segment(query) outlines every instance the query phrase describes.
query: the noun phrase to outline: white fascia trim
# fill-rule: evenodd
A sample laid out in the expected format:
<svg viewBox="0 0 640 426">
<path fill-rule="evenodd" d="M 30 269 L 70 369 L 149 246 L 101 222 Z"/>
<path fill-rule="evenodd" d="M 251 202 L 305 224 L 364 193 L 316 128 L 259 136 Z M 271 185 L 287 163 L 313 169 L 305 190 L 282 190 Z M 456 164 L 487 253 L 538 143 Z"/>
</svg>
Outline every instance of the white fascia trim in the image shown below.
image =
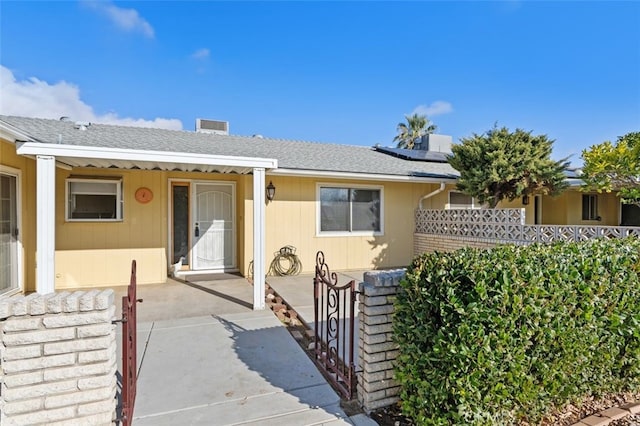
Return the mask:
<svg viewBox="0 0 640 426">
<path fill-rule="evenodd" d="M 17 153 L 21 155 L 47 155 L 59 157 L 139 161 L 165 163 L 178 163 L 204 165 L 221 165 L 237 167 L 260 168 L 277 168 L 277 160 L 266 158 L 197 154 L 179 152 L 138 150 L 118 148 L 110 148 L 79 146 L 73 145 L 37 143 L 31 142 L 18 143 Z"/>
<path fill-rule="evenodd" d="M 277 168 L 278 169 L 268 171 L 266 175 L 273 176 L 309 177 L 328 178 L 333 178 L 359 180 L 366 180 L 410 182 L 433 183 L 457 183 L 457 178 L 420 177 L 416 176 L 407 176 L 395 175 L 341 172 L 322 171 L 289 169 Z"/>
<path fill-rule="evenodd" d="M 73 169 L 70 165 L 57 161 L 56 162 L 56 167 L 61 169 L 69 171 Z M 32 155 L 24 155 L 24 157 L 36 161 L 36 156 Z"/>
</svg>

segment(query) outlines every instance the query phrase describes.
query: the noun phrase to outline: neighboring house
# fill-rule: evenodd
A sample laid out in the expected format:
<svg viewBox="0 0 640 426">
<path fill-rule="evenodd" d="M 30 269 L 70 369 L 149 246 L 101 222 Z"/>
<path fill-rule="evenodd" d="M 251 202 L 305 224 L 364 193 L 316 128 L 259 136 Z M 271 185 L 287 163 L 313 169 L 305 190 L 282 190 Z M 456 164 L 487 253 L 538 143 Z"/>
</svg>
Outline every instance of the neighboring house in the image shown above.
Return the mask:
<svg viewBox="0 0 640 426">
<path fill-rule="evenodd" d="M 0 294 L 31 290 L 42 294 L 67 288 L 122 285 L 128 282 L 130 259 L 137 259 L 139 284 L 164 282 L 172 266 L 184 273 L 197 272 L 238 271 L 246 275 L 252 261 L 255 278 L 254 307 L 264 307 L 264 277 L 275 252 L 285 244 L 296 247 L 305 272 L 313 271 L 316 251 L 324 249 L 334 270 L 400 266 L 408 264 L 412 258 L 413 214 L 421 198 L 436 191 L 443 184 L 455 184 L 456 172 L 443 160 L 409 161 L 372 148 L 234 136 L 219 134 L 117 126 L 31 118 L 0 116 L 0 182 L 2 205 L 0 232 Z M 443 193 L 424 201 L 425 207 L 442 207 Z M 224 123 L 202 120 L 199 127 L 224 129 Z M 265 189 L 271 182 L 275 188 L 275 198 L 269 203 L 265 198 Z"/>
<path fill-rule="evenodd" d="M 564 192 L 557 196 L 538 195 L 530 197 L 526 200 L 518 199 L 511 202 L 503 201 L 498 204 L 497 208 L 525 208 L 525 224 L 538 225 L 627 226 L 640 226 L 640 209 L 637 205 L 623 204 L 620 198 L 612 193 L 583 192 L 581 188 L 582 184 L 577 170 L 573 169 L 567 172 L 567 179 L 569 186 Z M 445 186 L 444 191 L 447 197 L 443 200 L 435 198 L 446 209 L 471 209 L 484 207 L 476 202 L 475 199 L 456 190 L 455 184 Z M 443 208 L 436 203 L 435 209 Z M 429 155 L 439 155 L 439 153 Z"/>
<path fill-rule="evenodd" d="M 523 206 L 522 200 L 514 200 L 514 202 L 503 202 L 498 206 L 502 208 L 515 208 L 526 207 L 526 224 L 549 225 L 617 226 L 640 226 L 640 210 L 635 206 L 623 204 L 620 198 L 611 193 L 583 192 L 581 188 L 582 182 L 579 177 L 579 170 L 569 170 L 566 175 L 570 187 L 561 194 L 555 197 L 542 195 L 531 197 L 528 204 Z"/>
</svg>

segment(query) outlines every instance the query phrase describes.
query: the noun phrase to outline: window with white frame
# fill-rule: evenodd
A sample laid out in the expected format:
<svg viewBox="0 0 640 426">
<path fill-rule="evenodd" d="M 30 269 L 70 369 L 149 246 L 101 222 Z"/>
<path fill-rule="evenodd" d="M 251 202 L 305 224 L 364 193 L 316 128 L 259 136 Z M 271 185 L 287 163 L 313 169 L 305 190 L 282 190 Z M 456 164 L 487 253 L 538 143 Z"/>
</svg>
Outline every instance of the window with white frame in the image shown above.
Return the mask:
<svg viewBox="0 0 640 426">
<path fill-rule="evenodd" d="M 597 203 L 598 199 L 596 194 L 582 194 L 582 220 L 600 220 L 600 216 L 598 214 L 598 207 Z"/>
<path fill-rule="evenodd" d="M 472 197 L 468 195 L 461 192 L 453 191 L 449 191 L 449 200 L 447 205 L 447 209 L 469 209 L 480 208 L 480 205 L 476 204 L 476 200 Z"/>
<path fill-rule="evenodd" d="M 122 183 L 121 179 L 93 179 L 73 178 L 67 180 L 67 208 L 66 217 L 68 221 L 117 221 L 122 220 Z"/>
<path fill-rule="evenodd" d="M 324 233 L 349 233 L 378 234 L 382 233 L 382 188 L 319 186 L 319 232 Z"/>
</svg>

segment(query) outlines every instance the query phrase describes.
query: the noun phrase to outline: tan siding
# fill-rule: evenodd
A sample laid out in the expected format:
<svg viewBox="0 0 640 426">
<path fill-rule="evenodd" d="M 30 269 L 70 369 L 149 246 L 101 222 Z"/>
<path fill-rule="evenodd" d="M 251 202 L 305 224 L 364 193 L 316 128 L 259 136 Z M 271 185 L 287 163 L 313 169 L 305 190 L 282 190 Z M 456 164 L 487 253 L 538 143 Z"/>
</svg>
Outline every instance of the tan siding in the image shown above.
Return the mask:
<svg viewBox="0 0 640 426">
<path fill-rule="evenodd" d="M 268 266 L 277 251 L 286 244 L 294 246 L 303 265 L 304 272 L 313 272 L 316 253 L 320 250 L 324 251 L 328 262 L 333 270 L 384 268 L 407 265 L 411 260 L 413 253 L 412 244 L 414 225 L 414 212 L 419 199 L 440 186 L 434 184 L 371 182 L 326 179 L 268 176 L 266 181 L 272 181 L 276 188 L 275 200 L 266 206 L 266 261 Z M 384 236 L 327 236 L 317 235 L 317 214 L 316 197 L 318 183 L 339 184 L 382 187 L 384 196 Z M 252 245 L 250 233 L 246 239 L 246 246 Z M 249 200 L 245 205 L 250 209 L 252 204 Z"/>
<path fill-rule="evenodd" d="M 56 280 L 55 285 L 56 289 L 97 287 L 125 285 L 129 283 L 131 262 L 135 258 L 137 265 L 137 284 L 150 284 L 165 282 L 167 266 L 164 248 L 136 248 L 134 249 L 106 249 L 64 250 L 56 251 Z"/>
<path fill-rule="evenodd" d="M 57 253 L 61 253 L 56 270 L 58 287 L 113 285 L 115 277 L 121 278 L 125 275 L 112 269 L 123 270 L 128 261 L 122 260 L 128 256 L 139 257 L 140 283 L 156 282 L 161 277 L 163 282 L 167 274 L 169 230 L 169 179 L 176 179 L 194 181 L 204 181 L 209 180 L 239 182 L 236 186 L 236 250 L 238 255 L 243 250 L 245 230 L 243 201 L 245 176 L 198 173 L 93 169 L 87 168 L 70 171 L 58 170 L 56 182 L 56 245 Z M 66 189 L 66 179 L 72 175 L 76 177 L 89 176 L 118 176 L 123 178 L 123 220 L 119 222 L 68 222 L 65 217 Z M 141 187 L 147 187 L 153 191 L 153 200 L 145 205 L 135 201 L 135 191 Z M 110 272 L 101 272 L 102 278 L 87 278 L 86 265 L 92 265 L 91 269 Z M 242 256 L 237 256 L 240 268 L 244 267 Z M 76 265 L 83 262 L 84 266 Z"/>
<path fill-rule="evenodd" d="M 63 250 L 137 248 L 151 248 L 166 247 L 167 224 L 167 196 L 166 173 L 158 171 L 136 171 L 93 169 L 75 169 L 71 171 L 58 170 L 56 181 L 56 250 Z M 66 190 L 66 179 L 71 176 L 76 177 L 108 176 L 113 177 L 123 177 L 123 220 L 119 222 L 79 222 L 67 221 L 65 216 Z M 135 201 L 135 190 L 140 187 L 147 187 L 153 191 L 153 200 L 145 205 Z"/>
</svg>

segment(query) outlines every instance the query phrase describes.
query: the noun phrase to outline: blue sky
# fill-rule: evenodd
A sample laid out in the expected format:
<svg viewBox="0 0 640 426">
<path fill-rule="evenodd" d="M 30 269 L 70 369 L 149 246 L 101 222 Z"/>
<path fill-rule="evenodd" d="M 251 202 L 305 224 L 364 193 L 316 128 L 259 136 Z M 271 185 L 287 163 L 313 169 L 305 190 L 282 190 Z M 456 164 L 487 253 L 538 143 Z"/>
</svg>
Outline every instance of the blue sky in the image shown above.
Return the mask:
<svg viewBox="0 0 640 426">
<path fill-rule="evenodd" d="M 137 2 L 0 1 L 0 113 L 55 118 L 65 115 L 73 119 L 193 130 L 196 118 L 228 120 L 233 134 L 371 146 L 375 144 L 390 145 L 405 114 L 425 112 L 443 134 L 459 138 L 486 131 L 495 124 L 528 130 L 554 138 L 554 158 L 571 155 L 576 164 L 583 148 L 640 129 L 640 2 L 541 2 L 513 1 L 491 2 L 206 2 L 141 1 Z"/>
</svg>

